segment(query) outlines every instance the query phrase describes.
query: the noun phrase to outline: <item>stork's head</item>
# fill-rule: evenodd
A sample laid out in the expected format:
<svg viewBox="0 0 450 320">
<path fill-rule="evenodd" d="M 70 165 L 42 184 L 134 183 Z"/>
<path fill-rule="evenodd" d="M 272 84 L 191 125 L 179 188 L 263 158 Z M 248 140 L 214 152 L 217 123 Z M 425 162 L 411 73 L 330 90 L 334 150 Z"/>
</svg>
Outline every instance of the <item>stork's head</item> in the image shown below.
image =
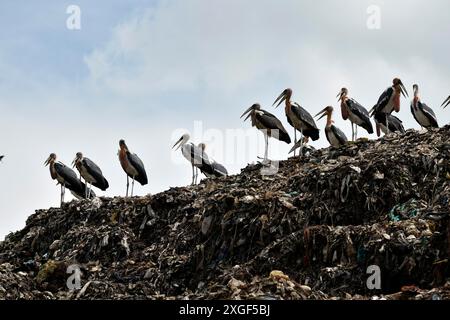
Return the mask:
<svg viewBox="0 0 450 320">
<path fill-rule="evenodd" d="M 444 109 L 445 108 L 449 105 L 450 105 L 450 95 L 443 103 L 442 105 Z"/>
<path fill-rule="evenodd" d="M 394 78 L 393 81 L 393 85 L 396 89 L 400 90 L 401 93 L 404 97 L 409 96 L 407 91 L 400 78 Z M 406 92 L 406 95 L 405 94 Z"/>
<path fill-rule="evenodd" d="M 83 154 L 81 152 L 77 152 L 75 157 L 73 161 L 72 162 L 72 166 L 75 167 L 77 162 L 82 160 L 83 158 Z"/>
<path fill-rule="evenodd" d="M 205 151 L 206 147 L 206 144 L 204 143 L 199 143 L 198 146 L 202 151 Z"/>
<path fill-rule="evenodd" d="M 247 117 L 243 120 L 245 121 L 251 116 L 252 112 L 252 111 L 256 110 L 260 110 L 261 108 L 260 104 L 258 103 L 253 104 L 251 107 L 250 107 L 242 114 L 240 118 L 244 117 L 247 113 L 248 113 Z"/>
<path fill-rule="evenodd" d="M 336 97 L 339 97 L 338 101 L 342 100 L 344 97 L 348 95 L 348 89 L 346 88 L 342 88 L 341 90 Z"/>
<path fill-rule="evenodd" d="M 127 150 L 128 150 L 128 148 L 125 142 L 126 141 L 122 139 L 119 141 L 119 145 L 120 149 Z"/>
<path fill-rule="evenodd" d="M 282 92 L 274 102 L 273 104 L 274 106 L 277 102 L 279 103 L 275 106 L 277 107 L 286 100 L 288 100 L 289 101 L 292 95 L 292 89 L 288 88 Z"/>
<path fill-rule="evenodd" d="M 333 112 L 333 110 L 334 110 L 332 106 L 328 106 L 325 108 L 316 115 L 315 117 L 319 117 L 317 116 L 322 115 L 317 119 L 319 120 L 326 116 L 331 116 Z"/>
<path fill-rule="evenodd" d="M 44 163 L 45 167 L 46 166 L 55 162 L 57 157 L 55 153 L 51 153 L 50 155 Z"/>
<path fill-rule="evenodd" d="M 173 145 L 172 149 L 176 147 L 178 144 L 178 147 L 174 150 L 177 150 L 182 146 L 188 142 L 190 138 L 189 134 L 185 133 L 187 134 L 183 134 L 179 140 Z"/>
</svg>

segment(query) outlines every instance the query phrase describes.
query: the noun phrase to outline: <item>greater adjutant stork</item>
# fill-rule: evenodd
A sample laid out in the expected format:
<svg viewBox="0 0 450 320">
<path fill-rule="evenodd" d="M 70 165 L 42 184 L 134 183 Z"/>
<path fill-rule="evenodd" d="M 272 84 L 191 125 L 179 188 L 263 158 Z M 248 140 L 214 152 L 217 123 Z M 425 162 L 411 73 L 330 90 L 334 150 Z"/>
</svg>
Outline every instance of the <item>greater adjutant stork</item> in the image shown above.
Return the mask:
<svg viewBox="0 0 450 320">
<path fill-rule="evenodd" d="M 422 127 L 429 128 L 438 128 L 437 118 L 433 110 L 424 103 L 421 100 L 419 96 L 419 86 L 416 84 L 413 85 L 414 94 L 414 98 L 411 103 L 411 112 L 416 120 Z"/>
<path fill-rule="evenodd" d="M 449 104 L 450 106 L 450 95 L 442 104 L 441 106 L 444 108 L 446 108 Z"/>
<path fill-rule="evenodd" d="M 52 179 L 57 181 L 61 186 L 61 206 L 64 201 L 65 191 L 66 187 L 71 191 L 73 195 L 79 199 L 86 198 L 86 185 L 78 178 L 76 173 L 71 169 L 67 166 L 60 162 L 56 162 L 57 157 L 55 153 L 52 153 L 44 163 L 45 166 L 49 165 L 51 177 Z M 92 192 L 90 196 L 95 198 L 95 194 Z"/>
<path fill-rule="evenodd" d="M 341 110 L 342 118 L 345 120 L 349 119 L 351 123 L 352 127 L 352 141 L 355 141 L 357 138 L 357 127 L 360 126 L 366 130 L 370 134 L 374 133 L 372 124 L 370 118 L 369 113 L 366 108 L 365 108 L 355 100 L 348 97 L 348 88 L 342 88 L 340 92 L 337 96 L 341 102 Z"/>
<path fill-rule="evenodd" d="M 338 148 L 343 145 L 345 145 L 348 141 L 348 140 L 344 133 L 337 127 L 332 123 L 334 122 L 332 119 L 333 108 L 332 106 L 328 106 L 316 115 L 316 117 L 320 115 L 322 116 L 319 119 L 319 120 L 324 117 L 327 116 L 327 121 L 325 129 L 325 133 L 328 141 L 329 141 L 330 145 L 336 148 Z"/>
<path fill-rule="evenodd" d="M 256 103 L 247 109 L 241 116 L 241 118 L 248 114 L 244 121 L 246 121 L 250 116 L 252 125 L 258 129 L 263 132 L 265 139 L 265 146 L 264 161 L 268 161 L 268 138 L 272 137 L 288 144 L 292 143 L 289 135 L 279 119 L 272 114 L 262 109 L 261 109 L 260 105 Z"/>
<path fill-rule="evenodd" d="M 204 143 L 199 143 L 198 146 L 202 151 L 202 158 L 204 162 L 200 168 L 203 174 L 209 178 L 216 177 L 227 176 L 228 174 L 227 170 L 223 165 L 208 157 L 208 156 L 205 152 L 206 148 L 206 144 Z"/>
<path fill-rule="evenodd" d="M 287 119 L 289 124 L 294 127 L 294 143 L 297 144 L 296 132 L 297 130 L 301 132 L 301 137 L 299 141 L 301 141 L 300 154 L 302 149 L 303 143 L 305 140 L 307 141 L 309 137 L 314 141 L 319 140 L 319 131 L 313 118 L 309 112 L 307 111 L 297 103 L 291 103 L 292 91 L 289 87 L 280 94 L 273 104 L 274 105 L 278 102 L 276 107 L 280 106 L 285 101 L 285 111 Z M 303 137 L 308 137 L 304 140 Z"/>
<path fill-rule="evenodd" d="M 85 180 L 88 189 L 86 197 L 89 198 L 91 191 L 93 185 L 103 191 L 109 188 L 109 183 L 103 175 L 101 170 L 93 161 L 88 158 L 84 157 L 82 153 L 78 152 L 75 158 L 72 163 L 73 167 L 76 167 L 79 172 L 81 177 Z"/>
<path fill-rule="evenodd" d="M 393 111 L 400 112 L 400 96 L 401 94 L 406 98 L 408 95 L 407 91 L 401 80 L 398 78 L 393 79 L 393 85 L 385 90 L 380 96 L 378 101 L 375 106 L 371 110 L 371 116 L 379 112 L 388 113 L 390 114 Z"/>
<path fill-rule="evenodd" d="M 202 167 L 203 163 L 209 162 L 209 159 L 203 159 L 203 157 L 207 155 L 203 153 L 201 146 L 196 146 L 192 143 L 188 143 L 190 137 L 187 133 L 182 135 L 180 139 L 173 145 L 172 149 L 177 147 L 175 150 L 181 149 L 183 156 L 191 163 L 192 169 L 192 181 L 191 185 L 196 184 L 198 175 L 198 168 Z"/>
<path fill-rule="evenodd" d="M 376 114 L 375 113 L 374 117 L 376 125 L 377 136 L 380 137 L 381 133 L 387 134 L 391 132 L 396 132 L 405 133 L 405 130 L 403 126 L 402 121 L 398 118 L 391 114 L 389 114 L 380 112 Z M 389 128 L 386 127 L 388 124 Z"/>
<path fill-rule="evenodd" d="M 148 182 L 146 171 L 144 165 L 142 161 L 136 154 L 132 154 L 129 150 L 124 140 L 123 139 L 119 141 L 119 146 L 120 148 L 118 154 L 121 165 L 127 176 L 127 180 L 126 197 L 128 197 L 129 183 L 129 178 L 132 177 L 132 183 L 131 196 L 133 196 L 134 184 L 135 180 L 139 182 L 143 186 L 149 183 Z"/>
</svg>

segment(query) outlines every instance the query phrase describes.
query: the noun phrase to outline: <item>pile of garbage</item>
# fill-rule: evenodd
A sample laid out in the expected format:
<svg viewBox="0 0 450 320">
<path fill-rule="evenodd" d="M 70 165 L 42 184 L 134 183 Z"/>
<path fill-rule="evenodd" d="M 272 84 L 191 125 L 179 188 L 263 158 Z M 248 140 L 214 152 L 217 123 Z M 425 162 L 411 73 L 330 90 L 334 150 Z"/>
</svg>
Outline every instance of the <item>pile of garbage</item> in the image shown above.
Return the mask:
<svg viewBox="0 0 450 320">
<path fill-rule="evenodd" d="M 277 163 L 279 169 L 268 174 L 263 164 L 250 164 L 238 175 L 206 180 L 195 186 L 172 188 L 159 194 L 130 198 L 97 198 L 93 201 L 74 201 L 57 208 L 39 210 L 29 217 L 23 230 L 9 234 L 0 245 L 0 299 L 290 299 L 448 299 L 450 295 L 450 164 L 450 126 L 426 132 L 408 131 L 404 135 L 392 134 L 375 141 L 360 140 L 338 149 L 309 150 L 305 155 Z"/>
</svg>

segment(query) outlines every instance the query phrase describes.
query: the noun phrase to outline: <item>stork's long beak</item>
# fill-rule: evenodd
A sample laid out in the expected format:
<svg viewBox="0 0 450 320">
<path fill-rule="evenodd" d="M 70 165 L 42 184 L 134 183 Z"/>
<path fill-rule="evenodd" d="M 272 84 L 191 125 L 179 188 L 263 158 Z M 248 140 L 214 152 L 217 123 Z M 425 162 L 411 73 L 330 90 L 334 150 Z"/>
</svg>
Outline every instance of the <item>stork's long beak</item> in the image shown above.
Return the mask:
<svg viewBox="0 0 450 320">
<path fill-rule="evenodd" d="M 73 168 L 74 166 L 75 168 L 76 164 L 78 158 L 76 156 L 75 159 L 72 161 L 73 162 L 71 163 Z"/>
<path fill-rule="evenodd" d="M 405 98 L 408 97 L 409 97 L 409 95 L 406 88 L 405 87 L 401 81 L 399 84 L 400 85 L 400 89 L 402 94 Z M 406 96 L 405 94 L 406 92 Z"/>
<path fill-rule="evenodd" d="M 278 103 L 275 108 L 279 107 L 282 103 L 286 100 L 287 96 L 284 91 L 277 97 L 277 98 L 274 102 L 272 106 L 274 106 L 278 101 Z"/>
<path fill-rule="evenodd" d="M 175 146 L 179 145 L 178 146 L 175 150 L 177 150 L 181 147 L 181 143 L 183 139 L 183 137 L 181 137 L 174 145 L 172 148 L 172 149 L 176 147 Z"/>
<path fill-rule="evenodd" d="M 245 115 L 254 109 L 252 105 L 251 107 L 250 107 L 242 114 L 240 118 L 244 117 L 244 115 Z M 244 121 L 247 120 L 250 115 L 249 113 L 246 118 L 245 117 Z"/>
<path fill-rule="evenodd" d="M 443 103 L 441 106 L 443 106 L 443 108 L 446 108 L 449 104 L 450 106 L 450 95 Z"/>
<path fill-rule="evenodd" d="M 326 116 L 327 114 L 327 108 L 325 108 L 317 114 L 314 116 L 317 117 L 320 115 L 321 115 L 320 118 L 316 119 L 319 120 Z"/>
<path fill-rule="evenodd" d="M 44 162 L 44 166 L 48 166 L 51 160 L 51 157 L 48 157 L 46 161 Z"/>
<path fill-rule="evenodd" d="M 344 93 L 343 93 L 342 89 L 337 95 L 336 98 L 338 98 L 338 101 L 341 101 Z"/>
</svg>

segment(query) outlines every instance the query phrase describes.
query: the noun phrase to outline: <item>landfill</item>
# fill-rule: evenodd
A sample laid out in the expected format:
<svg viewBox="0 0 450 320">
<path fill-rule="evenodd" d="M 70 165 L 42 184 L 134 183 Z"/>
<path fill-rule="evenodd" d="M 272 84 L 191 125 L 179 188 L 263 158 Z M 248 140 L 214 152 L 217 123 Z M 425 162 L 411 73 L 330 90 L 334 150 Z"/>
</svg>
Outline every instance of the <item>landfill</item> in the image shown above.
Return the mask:
<svg viewBox="0 0 450 320">
<path fill-rule="evenodd" d="M 340 148 L 312 149 L 302 156 L 280 161 L 278 171 L 266 175 L 262 163 L 250 164 L 237 175 L 203 180 L 196 186 L 172 188 L 159 194 L 129 198 L 97 198 L 92 201 L 73 201 L 58 208 L 37 211 L 29 217 L 23 230 L 9 234 L 0 244 L 0 299 L 244 299 L 267 300 L 440 300 L 450 299 L 450 203 L 450 125 L 442 128 L 423 131 L 408 130 L 405 134 L 390 134 L 378 140 L 360 140 Z M 372 269 L 380 278 L 372 278 Z"/>
</svg>

